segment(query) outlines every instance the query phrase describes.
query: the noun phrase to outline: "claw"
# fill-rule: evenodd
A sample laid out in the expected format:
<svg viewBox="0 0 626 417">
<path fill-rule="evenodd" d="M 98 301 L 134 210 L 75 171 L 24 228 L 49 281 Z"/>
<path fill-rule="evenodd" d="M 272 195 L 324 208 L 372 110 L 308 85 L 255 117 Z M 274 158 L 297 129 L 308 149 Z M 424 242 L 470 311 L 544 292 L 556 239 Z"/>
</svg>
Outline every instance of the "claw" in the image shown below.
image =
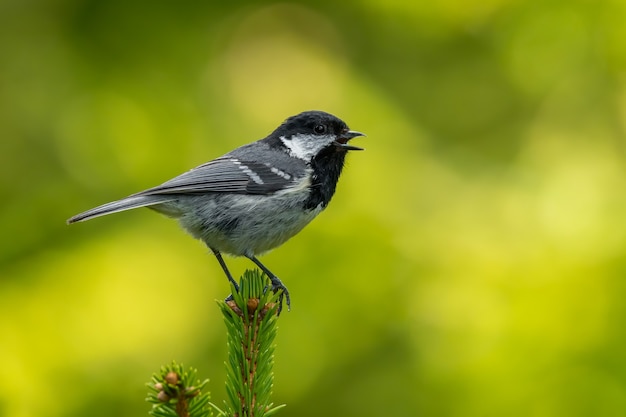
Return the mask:
<svg viewBox="0 0 626 417">
<path fill-rule="evenodd" d="M 269 277 L 272 284 L 272 290 L 275 294 L 278 290 L 282 290 L 281 294 L 278 301 L 279 305 L 277 312 L 278 316 L 282 310 L 283 297 L 287 299 L 286 300 L 288 311 L 290 311 L 290 297 L 288 289 L 284 285 L 280 279 L 275 275 L 266 267 L 254 256 L 250 255 L 245 255 L 253 262 Z"/>
<path fill-rule="evenodd" d="M 289 291 L 279 278 L 277 277 L 270 271 L 253 255 L 245 255 L 253 262 L 269 277 L 272 285 L 272 291 L 275 293 L 280 290 L 283 292 L 279 295 L 277 315 L 281 314 L 283 303 L 283 299 L 286 299 L 288 311 L 290 311 L 291 304 Z M 218 250 L 211 248 L 228 279 L 234 287 L 235 291 L 239 292 L 239 285 L 233 278 L 224 261 L 221 254 Z M 225 302 L 233 301 L 233 297 L 231 293 L 225 300 Z"/>
<path fill-rule="evenodd" d="M 280 280 L 277 277 L 273 276 L 270 279 L 272 283 L 272 291 L 275 293 L 280 290 L 283 290 L 279 297 L 278 301 L 279 307 L 278 305 L 277 315 L 281 314 L 283 303 L 283 299 L 286 299 L 287 308 L 290 312 L 290 295 L 288 290 Z"/>
</svg>

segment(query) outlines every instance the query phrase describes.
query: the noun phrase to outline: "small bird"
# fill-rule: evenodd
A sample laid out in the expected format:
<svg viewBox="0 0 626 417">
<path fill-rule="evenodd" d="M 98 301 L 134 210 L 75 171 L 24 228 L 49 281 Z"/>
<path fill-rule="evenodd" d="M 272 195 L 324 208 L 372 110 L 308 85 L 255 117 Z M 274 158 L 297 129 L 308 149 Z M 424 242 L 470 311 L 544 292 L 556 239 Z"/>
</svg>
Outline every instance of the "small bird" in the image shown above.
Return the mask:
<svg viewBox="0 0 626 417">
<path fill-rule="evenodd" d="M 178 220 L 183 229 L 206 244 L 213 252 L 228 279 L 238 291 L 238 286 L 221 255 L 245 256 L 258 266 L 269 278 L 274 292 L 282 290 L 279 302 L 279 313 L 282 308 L 283 295 L 290 309 L 290 295 L 282 281 L 258 260 L 257 256 L 279 246 L 298 233 L 326 207 L 333 196 L 348 151 L 364 149 L 347 143 L 353 138 L 366 135 L 349 129 L 345 122 L 331 114 L 320 111 L 306 111 L 287 119 L 265 138 L 243 146 L 159 185 L 73 216 L 66 222 L 70 224 L 118 212 L 141 207 L 146 207 Z"/>
</svg>

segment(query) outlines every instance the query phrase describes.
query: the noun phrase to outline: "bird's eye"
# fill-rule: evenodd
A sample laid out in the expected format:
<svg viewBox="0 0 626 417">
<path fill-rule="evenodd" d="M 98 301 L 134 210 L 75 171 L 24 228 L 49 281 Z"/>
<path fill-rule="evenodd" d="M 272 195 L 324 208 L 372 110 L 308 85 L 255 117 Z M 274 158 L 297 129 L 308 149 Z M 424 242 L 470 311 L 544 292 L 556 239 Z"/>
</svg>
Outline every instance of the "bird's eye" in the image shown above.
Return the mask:
<svg viewBox="0 0 626 417">
<path fill-rule="evenodd" d="M 315 134 L 320 135 L 325 133 L 326 131 L 326 126 L 324 125 L 316 125 L 314 128 L 314 130 Z"/>
</svg>

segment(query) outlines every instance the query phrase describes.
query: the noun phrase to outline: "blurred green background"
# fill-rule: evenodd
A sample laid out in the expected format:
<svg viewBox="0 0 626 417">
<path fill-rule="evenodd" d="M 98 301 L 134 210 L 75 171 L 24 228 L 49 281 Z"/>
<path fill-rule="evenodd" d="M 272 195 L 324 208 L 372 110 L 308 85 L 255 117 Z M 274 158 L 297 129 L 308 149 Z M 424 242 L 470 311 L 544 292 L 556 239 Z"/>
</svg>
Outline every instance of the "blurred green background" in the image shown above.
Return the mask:
<svg viewBox="0 0 626 417">
<path fill-rule="evenodd" d="M 626 1 L 503 0 L 416 2 L 392 0 L 274 2 L 2 0 L 0 4 L 0 365 L 0 416 L 147 416 L 144 384 L 159 367 L 173 359 L 199 368 L 219 405 L 224 399 L 225 330 L 215 301 L 229 294 L 226 280 L 212 255 L 169 220 L 143 209 L 68 227 L 64 220 L 75 213 L 154 185 L 240 145 L 265 136 L 286 117 L 310 108 L 331 111 L 368 136 L 357 141 L 368 151 L 351 155 L 331 207 L 294 239 L 261 259 L 288 284 L 294 307 L 281 317 L 276 356 L 275 403 L 287 403 L 283 416 L 626 416 L 626 200 L 625 187 L 626 73 Z M 237 275 L 252 264 L 232 258 L 228 263 Z"/>
</svg>

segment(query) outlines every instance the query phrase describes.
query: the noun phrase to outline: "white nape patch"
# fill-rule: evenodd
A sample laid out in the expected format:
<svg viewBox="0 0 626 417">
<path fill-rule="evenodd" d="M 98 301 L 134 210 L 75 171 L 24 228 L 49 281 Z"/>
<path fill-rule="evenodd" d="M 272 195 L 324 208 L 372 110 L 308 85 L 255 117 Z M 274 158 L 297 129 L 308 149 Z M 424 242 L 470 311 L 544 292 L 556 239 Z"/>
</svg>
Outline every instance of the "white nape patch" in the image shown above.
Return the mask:
<svg viewBox="0 0 626 417">
<path fill-rule="evenodd" d="M 239 160 L 235 159 L 231 159 L 231 162 L 236 165 L 257 184 L 264 184 L 263 180 L 262 180 L 258 174 L 253 171 L 247 166 L 241 163 Z"/>
<path fill-rule="evenodd" d="M 283 171 L 277 168 L 271 166 L 271 164 L 267 163 L 264 164 L 269 168 L 271 172 L 285 179 L 285 180 L 289 180 L 291 179 L 291 175 L 286 173 Z"/>
<path fill-rule="evenodd" d="M 332 143 L 335 139 L 335 135 L 326 135 L 322 136 L 301 134 L 296 134 L 289 139 L 283 136 L 279 138 L 287 148 L 292 156 L 303 160 L 309 163 L 315 155 L 322 149 Z"/>
</svg>

